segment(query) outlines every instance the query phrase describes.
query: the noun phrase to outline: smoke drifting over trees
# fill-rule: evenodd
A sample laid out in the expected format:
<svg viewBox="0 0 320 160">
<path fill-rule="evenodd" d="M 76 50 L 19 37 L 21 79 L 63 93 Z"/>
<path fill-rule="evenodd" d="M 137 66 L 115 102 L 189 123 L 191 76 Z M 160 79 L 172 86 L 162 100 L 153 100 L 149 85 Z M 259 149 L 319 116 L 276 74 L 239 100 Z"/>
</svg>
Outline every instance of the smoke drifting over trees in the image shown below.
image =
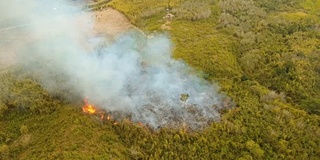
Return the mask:
<svg viewBox="0 0 320 160">
<path fill-rule="evenodd" d="M 78 8 L 73 7 L 60 1 L 54 2 L 33 0 L 26 5 L 18 5 L 17 1 L 6 2 L 9 10 L 16 9 L 20 14 L 16 14 L 13 18 L 6 14 L 1 14 L 0 19 L 7 21 L 12 20 L 11 24 L 3 27 L 2 35 L 13 34 L 22 38 L 15 41 L 22 43 L 16 49 L 16 54 L 18 58 L 18 65 L 23 66 L 25 72 L 30 72 L 32 76 L 37 78 L 46 89 L 54 93 L 63 91 L 66 96 L 83 98 L 88 97 L 90 102 L 112 113 L 120 113 L 120 115 L 130 116 L 133 121 L 145 123 L 153 127 L 169 126 L 174 127 L 186 124 L 192 128 L 200 128 L 208 124 L 208 122 L 218 120 L 220 116 L 218 112 L 221 108 L 221 101 L 223 96 L 218 94 L 218 87 L 197 77 L 192 69 L 182 62 L 171 58 L 172 43 L 167 35 L 153 35 L 147 37 L 136 31 L 132 31 L 115 37 L 96 36 L 90 33 L 93 24 L 90 13 L 83 12 Z"/>
</svg>

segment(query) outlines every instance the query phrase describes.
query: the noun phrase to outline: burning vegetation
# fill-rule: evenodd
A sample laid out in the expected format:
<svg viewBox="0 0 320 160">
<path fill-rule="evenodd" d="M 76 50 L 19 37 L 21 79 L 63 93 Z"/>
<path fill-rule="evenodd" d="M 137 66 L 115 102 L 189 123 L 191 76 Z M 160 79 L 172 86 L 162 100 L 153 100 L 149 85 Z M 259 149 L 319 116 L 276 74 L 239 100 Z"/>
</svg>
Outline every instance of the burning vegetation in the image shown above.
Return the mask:
<svg viewBox="0 0 320 160">
<path fill-rule="evenodd" d="M 87 98 L 84 100 L 85 104 L 82 109 L 84 113 L 95 114 L 96 112 L 96 108 L 92 105 L 88 103 L 88 99 Z"/>
<path fill-rule="evenodd" d="M 91 115 L 95 116 L 100 117 L 100 121 L 102 122 L 107 121 L 111 121 L 111 115 L 107 114 L 106 113 L 106 112 L 101 109 L 100 109 L 96 107 L 92 104 L 90 104 L 88 98 L 85 98 L 84 100 L 84 104 L 82 108 L 82 110 L 83 112 L 88 114 Z M 119 122 L 115 121 L 114 124 L 115 125 Z"/>
<path fill-rule="evenodd" d="M 186 94 L 182 94 L 180 100 L 184 102 L 180 107 L 184 109 L 183 113 L 172 108 L 168 107 L 167 111 L 161 110 L 157 111 L 156 109 L 151 106 L 146 106 L 139 112 L 145 115 L 151 115 L 150 117 L 154 118 L 155 124 L 161 124 L 156 126 L 146 121 L 140 121 L 139 119 L 135 119 L 132 113 L 128 113 L 124 111 L 106 111 L 105 109 L 97 107 L 89 102 L 88 98 L 84 98 L 84 104 L 82 108 L 82 111 L 87 114 L 91 115 L 97 118 L 97 120 L 103 123 L 108 122 L 106 123 L 116 125 L 120 122 L 123 122 L 137 125 L 146 129 L 151 130 L 156 130 L 160 128 L 181 128 L 189 130 L 197 130 L 202 129 L 206 126 L 215 121 L 217 121 L 216 117 L 206 117 L 205 112 L 209 112 L 209 110 L 206 111 L 205 108 L 203 110 L 199 110 L 199 108 L 193 105 L 187 104 L 186 102 L 189 96 Z M 220 106 L 214 105 L 211 108 L 215 110 L 219 110 L 222 111 L 228 109 L 234 105 L 231 99 L 226 99 Z M 187 117 L 181 116 L 182 115 L 187 115 Z"/>
</svg>

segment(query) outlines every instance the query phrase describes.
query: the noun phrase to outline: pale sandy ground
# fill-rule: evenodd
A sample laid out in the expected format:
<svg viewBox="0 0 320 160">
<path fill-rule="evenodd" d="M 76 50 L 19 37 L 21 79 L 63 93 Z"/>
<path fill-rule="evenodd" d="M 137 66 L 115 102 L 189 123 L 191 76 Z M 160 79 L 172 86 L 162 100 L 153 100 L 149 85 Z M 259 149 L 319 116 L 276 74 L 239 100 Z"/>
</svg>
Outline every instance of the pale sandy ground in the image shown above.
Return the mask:
<svg viewBox="0 0 320 160">
<path fill-rule="evenodd" d="M 135 28 L 130 22 L 123 14 L 118 11 L 111 8 L 106 8 L 102 10 L 89 13 L 85 12 L 76 16 L 77 17 L 72 19 L 77 25 L 77 29 L 81 30 L 81 34 L 86 35 L 89 37 L 93 37 L 95 36 L 113 38 L 122 33 Z M 62 34 L 58 33 L 50 32 L 50 35 L 41 33 L 34 34 L 27 34 L 21 30 L 28 26 L 28 24 L 17 24 L 13 26 L 8 26 L 0 29 L 0 69 L 3 68 L 9 67 L 15 64 L 17 58 L 16 54 L 19 49 L 33 41 L 37 41 L 55 34 Z M 93 25 L 86 25 L 91 22 L 93 22 Z M 59 30 L 55 30 L 55 32 L 59 32 Z M 83 40 L 78 39 L 82 42 Z"/>
<path fill-rule="evenodd" d="M 123 14 L 118 11 L 111 8 L 106 8 L 105 10 L 99 11 L 94 12 L 93 15 L 95 18 L 94 30 L 95 34 L 105 34 L 115 36 L 128 30 L 133 29 L 133 27 L 129 21 Z"/>
</svg>

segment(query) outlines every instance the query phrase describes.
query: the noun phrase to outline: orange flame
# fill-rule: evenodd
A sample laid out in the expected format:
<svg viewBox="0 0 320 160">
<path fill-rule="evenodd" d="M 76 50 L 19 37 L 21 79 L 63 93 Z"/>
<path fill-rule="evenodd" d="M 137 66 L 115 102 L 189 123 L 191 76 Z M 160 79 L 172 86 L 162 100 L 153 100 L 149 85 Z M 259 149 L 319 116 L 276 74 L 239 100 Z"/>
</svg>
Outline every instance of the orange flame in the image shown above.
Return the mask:
<svg viewBox="0 0 320 160">
<path fill-rule="evenodd" d="M 103 120 L 104 118 L 104 114 L 102 112 L 100 115 L 100 119 Z"/>
<path fill-rule="evenodd" d="M 90 104 L 87 97 L 86 99 L 85 97 L 84 101 L 85 105 L 82 108 L 83 112 L 86 113 L 91 114 L 98 115 L 100 116 L 100 120 L 103 121 L 112 121 L 110 122 L 114 124 L 112 125 L 117 125 L 120 124 L 116 121 L 111 120 L 113 119 L 112 115 L 107 114 L 103 111 L 102 111 L 98 108 L 94 107 L 94 105 Z M 142 126 L 142 123 L 141 124 Z"/>
<path fill-rule="evenodd" d="M 85 106 L 82 108 L 83 112 L 87 113 L 92 114 L 96 113 L 96 109 L 93 105 L 89 104 L 87 98 L 85 100 L 84 98 Z"/>
<path fill-rule="evenodd" d="M 142 122 L 138 122 L 137 125 L 141 127 L 143 127 L 144 126 Z"/>
<path fill-rule="evenodd" d="M 96 110 L 92 105 L 85 105 L 83 108 L 83 112 L 91 114 L 93 114 L 97 111 Z"/>
</svg>

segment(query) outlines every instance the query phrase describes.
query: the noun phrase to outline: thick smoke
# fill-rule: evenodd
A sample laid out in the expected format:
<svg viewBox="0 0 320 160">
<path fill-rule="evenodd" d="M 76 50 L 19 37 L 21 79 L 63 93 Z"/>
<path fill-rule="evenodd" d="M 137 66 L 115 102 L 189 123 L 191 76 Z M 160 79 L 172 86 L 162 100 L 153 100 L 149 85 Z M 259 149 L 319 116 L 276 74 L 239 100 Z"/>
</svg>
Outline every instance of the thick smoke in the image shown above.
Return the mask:
<svg viewBox="0 0 320 160">
<path fill-rule="evenodd" d="M 30 0 L 24 6 L 17 0 L 0 2 L 1 11 L 0 18 L 1 23 L 0 36 L 5 37 L 16 37 L 10 43 L 22 43 L 15 50 L 19 64 L 23 66 L 25 71 L 31 72 L 33 76 L 37 78 L 48 91 L 64 91 L 69 96 L 75 96 L 88 97 L 90 102 L 117 116 L 129 116 L 134 121 L 144 123 L 156 128 L 164 126 L 171 127 L 186 125 L 194 129 L 205 126 L 208 122 L 218 120 L 222 96 L 218 94 L 217 87 L 199 78 L 194 74 L 192 69 L 180 61 L 171 58 L 172 45 L 167 35 L 153 35 L 147 37 L 136 31 L 132 31 L 116 37 L 94 36 L 90 32 L 93 23 L 90 14 L 62 1 Z M 11 11 L 15 11 L 13 16 Z"/>
</svg>

